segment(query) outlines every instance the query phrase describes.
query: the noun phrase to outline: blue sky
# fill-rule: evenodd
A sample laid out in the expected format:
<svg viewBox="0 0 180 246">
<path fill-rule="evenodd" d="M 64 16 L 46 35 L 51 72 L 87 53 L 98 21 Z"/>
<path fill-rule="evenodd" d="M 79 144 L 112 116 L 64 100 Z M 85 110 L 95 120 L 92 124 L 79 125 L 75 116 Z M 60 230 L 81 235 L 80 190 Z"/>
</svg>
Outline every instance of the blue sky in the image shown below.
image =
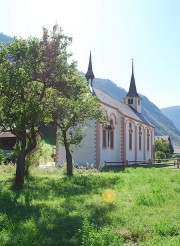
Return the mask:
<svg viewBox="0 0 180 246">
<path fill-rule="evenodd" d="M 73 42 L 69 47 L 73 54 L 73 59 L 78 61 L 78 70 L 86 72 L 87 70 L 90 49 L 92 53 L 93 70 L 96 77 L 108 79 L 128 91 L 131 73 L 131 59 L 134 58 L 134 69 L 137 91 L 146 96 L 155 104 L 160 108 L 178 105 L 180 105 L 180 0 L 49 0 L 0 0 L 0 32 L 8 35 L 26 38 L 30 36 L 34 36 L 41 37 L 43 25 L 49 29 L 56 23 L 61 26 L 65 34 L 73 38 Z"/>
</svg>

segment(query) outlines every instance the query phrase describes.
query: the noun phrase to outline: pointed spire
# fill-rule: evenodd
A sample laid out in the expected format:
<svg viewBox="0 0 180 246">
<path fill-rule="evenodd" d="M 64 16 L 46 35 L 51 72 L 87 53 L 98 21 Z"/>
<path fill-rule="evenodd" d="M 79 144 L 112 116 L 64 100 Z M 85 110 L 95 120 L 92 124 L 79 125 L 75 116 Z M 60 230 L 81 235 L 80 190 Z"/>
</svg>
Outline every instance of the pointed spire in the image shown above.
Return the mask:
<svg viewBox="0 0 180 246">
<path fill-rule="evenodd" d="M 129 91 L 126 96 L 131 97 L 139 97 L 138 93 L 137 93 L 135 81 L 134 74 L 133 59 L 132 60 L 132 72 L 130 84 L 129 89 Z"/>
<path fill-rule="evenodd" d="M 134 76 L 134 72 L 133 61 L 133 57 L 132 59 L 132 73 Z"/>
<path fill-rule="evenodd" d="M 86 74 L 85 75 L 85 76 L 87 80 L 88 82 L 90 78 L 92 82 L 93 78 L 94 80 L 94 74 L 92 68 L 91 52 L 90 50 L 90 54 L 89 61 L 88 70 Z"/>
</svg>

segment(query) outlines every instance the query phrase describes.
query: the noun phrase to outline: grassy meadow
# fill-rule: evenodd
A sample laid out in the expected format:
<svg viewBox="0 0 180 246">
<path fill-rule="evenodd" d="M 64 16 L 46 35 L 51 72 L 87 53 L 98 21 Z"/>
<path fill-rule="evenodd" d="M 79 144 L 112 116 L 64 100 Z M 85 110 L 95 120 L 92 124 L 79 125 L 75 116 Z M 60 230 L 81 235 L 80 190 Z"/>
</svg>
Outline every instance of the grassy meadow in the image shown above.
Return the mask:
<svg viewBox="0 0 180 246">
<path fill-rule="evenodd" d="M 72 246 L 107 246 L 130 245 L 150 245 L 175 246 L 180 245 L 180 174 L 179 170 L 168 169 L 164 168 L 129 168 L 113 171 L 100 172 L 95 170 L 76 170 L 74 176 L 70 178 L 66 177 L 63 173 L 63 168 L 33 169 L 30 176 L 25 179 L 25 188 L 21 191 L 12 189 L 12 182 L 14 178 L 15 167 L 10 166 L 0 166 L 0 246 L 6 246 L 16 245 L 21 246 L 42 245 L 57 246 Z"/>
</svg>

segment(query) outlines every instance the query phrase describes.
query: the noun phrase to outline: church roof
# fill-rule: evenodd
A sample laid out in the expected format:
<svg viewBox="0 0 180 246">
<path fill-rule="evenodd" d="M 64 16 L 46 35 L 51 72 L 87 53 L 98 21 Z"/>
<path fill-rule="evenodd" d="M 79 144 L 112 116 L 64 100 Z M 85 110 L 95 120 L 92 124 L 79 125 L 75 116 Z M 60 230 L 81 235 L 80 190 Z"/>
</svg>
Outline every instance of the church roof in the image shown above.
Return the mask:
<svg viewBox="0 0 180 246">
<path fill-rule="evenodd" d="M 134 75 L 133 62 L 132 60 L 132 72 L 131 79 L 130 83 L 129 90 L 126 96 L 129 97 L 139 97 L 138 93 L 137 93 L 135 81 Z"/>
<path fill-rule="evenodd" d="M 152 126 L 143 116 L 130 106 L 117 99 L 116 99 L 109 95 L 103 92 L 102 91 L 95 88 L 93 88 L 94 92 L 94 93 L 102 103 L 106 104 L 115 108 L 121 113 L 126 116 L 132 118 L 145 124 L 148 125 Z"/>
<path fill-rule="evenodd" d="M 92 68 L 92 61 L 91 56 L 91 52 L 90 50 L 90 55 L 89 59 L 88 70 L 86 74 L 85 75 L 86 79 L 89 80 L 90 79 L 94 79 L 94 74 Z"/>
</svg>

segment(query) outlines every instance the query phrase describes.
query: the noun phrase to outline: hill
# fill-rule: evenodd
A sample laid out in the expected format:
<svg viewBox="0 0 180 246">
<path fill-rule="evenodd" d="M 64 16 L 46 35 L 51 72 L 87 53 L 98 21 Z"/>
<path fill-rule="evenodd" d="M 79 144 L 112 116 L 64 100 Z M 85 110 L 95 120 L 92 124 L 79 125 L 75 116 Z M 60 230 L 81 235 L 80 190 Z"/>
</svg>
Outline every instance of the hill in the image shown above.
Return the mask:
<svg viewBox="0 0 180 246">
<path fill-rule="evenodd" d="M 142 99 L 142 103 L 143 107 L 142 112 L 143 116 L 153 125 L 155 126 L 155 135 L 170 135 L 174 143 L 180 143 L 180 130 L 177 129 L 173 122 L 173 120 L 171 117 L 170 119 L 164 115 L 162 111 L 145 96 L 144 95 L 140 95 Z M 112 81 L 107 79 L 95 78 L 94 81 L 94 86 L 99 89 L 117 99 L 123 101 L 123 97 L 128 93 L 123 88 L 119 87 L 113 82 Z"/>
<path fill-rule="evenodd" d="M 2 33 L 0 33 L 0 42 L 6 43 L 11 42 L 15 41 L 14 40 L 12 37 L 5 35 Z"/>
<path fill-rule="evenodd" d="M 161 109 L 162 113 L 168 117 L 168 118 L 172 120 L 177 129 L 180 131 L 180 106 L 174 106 L 170 107 L 164 108 Z"/>
</svg>

